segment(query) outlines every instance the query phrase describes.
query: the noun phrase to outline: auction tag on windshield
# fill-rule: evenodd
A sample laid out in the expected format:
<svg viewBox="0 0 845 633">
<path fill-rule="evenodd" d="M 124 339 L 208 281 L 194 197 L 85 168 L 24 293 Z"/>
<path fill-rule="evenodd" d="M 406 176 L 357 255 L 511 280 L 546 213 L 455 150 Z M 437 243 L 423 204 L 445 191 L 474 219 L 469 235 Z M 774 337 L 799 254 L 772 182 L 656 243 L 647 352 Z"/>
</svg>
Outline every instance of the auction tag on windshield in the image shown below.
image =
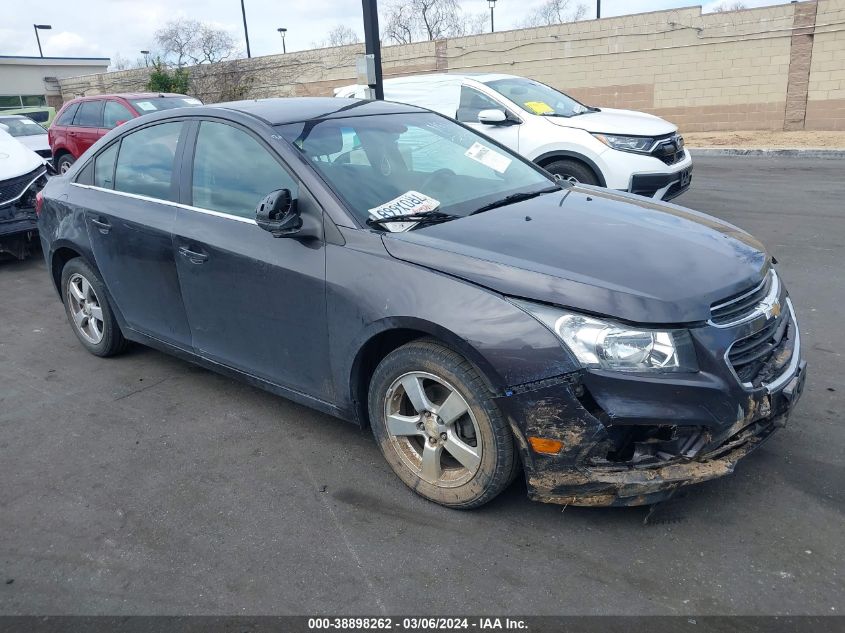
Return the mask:
<svg viewBox="0 0 845 633">
<path fill-rule="evenodd" d="M 539 115 L 546 114 L 554 112 L 553 108 L 544 102 L 532 101 L 524 102 L 524 104 L 528 109 L 534 113 Z"/>
<path fill-rule="evenodd" d="M 440 205 L 439 201 L 416 191 L 409 191 L 396 198 L 369 210 L 369 216 L 373 219 L 401 218 L 403 216 L 423 214 L 436 210 Z M 382 225 L 392 232 L 406 231 L 414 226 L 416 222 L 398 222 Z"/>
<path fill-rule="evenodd" d="M 146 101 L 136 102 L 136 106 L 141 109 L 145 111 L 154 111 L 157 109 L 155 105 L 150 102 Z"/>
<path fill-rule="evenodd" d="M 476 141 L 465 153 L 466 156 L 490 168 L 499 173 L 504 173 L 513 161 L 509 158 L 489 148 Z"/>
</svg>

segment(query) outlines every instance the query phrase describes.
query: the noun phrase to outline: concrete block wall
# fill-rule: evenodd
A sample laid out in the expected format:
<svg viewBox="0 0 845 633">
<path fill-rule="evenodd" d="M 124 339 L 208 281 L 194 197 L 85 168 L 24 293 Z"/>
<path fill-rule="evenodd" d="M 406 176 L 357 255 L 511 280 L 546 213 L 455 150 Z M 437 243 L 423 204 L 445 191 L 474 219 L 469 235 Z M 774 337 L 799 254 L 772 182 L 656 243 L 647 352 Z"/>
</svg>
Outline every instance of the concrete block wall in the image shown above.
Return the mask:
<svg viewBox="0 0 845 633">
<path fill-rule="evenodd" d="M 648 111 L 673 121 L 686 131 L 770 129 L 845 129 L 845 0 L 814 0 L 725 13 L 702 14 L 699 6 L 530 29 L 517 30 L 382 48 L 384 77 L 433 72 L 501 72 L 531 77 L 554 86 L 592 105 Z M 207 101 L 218 101 L 227 78 L 238 77 L 248 97 L 331 95 L 333 88 L 355 82 L 354 62 L 363 44 L 241 60 L 192 69 L 192 92 Z M 64 98 L 78 95 L 141 89 L 146 82 L 146 69 L 61 80 Z"/>
</svg>

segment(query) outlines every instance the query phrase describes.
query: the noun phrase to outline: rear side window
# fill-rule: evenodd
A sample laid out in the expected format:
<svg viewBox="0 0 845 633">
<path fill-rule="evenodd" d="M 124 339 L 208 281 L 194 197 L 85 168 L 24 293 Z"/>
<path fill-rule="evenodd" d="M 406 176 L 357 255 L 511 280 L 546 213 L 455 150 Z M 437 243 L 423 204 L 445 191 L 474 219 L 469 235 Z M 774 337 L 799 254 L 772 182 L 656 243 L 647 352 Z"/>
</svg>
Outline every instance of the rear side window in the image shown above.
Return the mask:
<svg viewBox="0 0 845 633">
<path fill-rule="evenodd" d="M 93 184 L 98 187 L 112 189 L 114 184 L 114 177 L 115 161 L 118 151 L 119 143 L 115 143 L 97 155 L 94 162 L 94 179 Z"/>
<path fill-rule="evenodd" d="M 103 118 L 103 128 L 111 129 L 117 126 L 118 122 L 125 122 L 135 117 L 125 106 L 118 102 L 109 100 L 105 102 Z"/>
<path fill-rule="evenodd" d="M 242 217 L 254 218 L 256 207 L 262 198 L 272 191 L 283 188 L 289 189 L 295 198 L 297 194 L 296 181 L 259 142 L 246 132 L 226 124 L 203 121 L 200 126 L 194 159 L 192 193 L 193 206 L 223 212 Z"/>
<path fill-rule="evenodd" d="M 81 102 L 79 108 L 73 121 L 73 126 L 86 127 L 96 127 L 98 128 L 102 126 L 102 110 L 103 102 L 98 100 L 93 101 L 87 101 Z"/>
<path fill-rule="evenodd" d="M 71 125 L 74 117 L 79 107 L 79 103 L 75 103 L 68 106 L 61 114 L 55 122 L 55 125 L 66 126 Z"/>
<path fill-rule="evenodd" d="M 142 195 L 163 200 L 176 201 L 171 185 L 175 154 L 182 126 L 182 122 L 171 122 L 148 127 L 124 136 L 121 142 L 115 173 L 114 190 Z"/>
</svg>

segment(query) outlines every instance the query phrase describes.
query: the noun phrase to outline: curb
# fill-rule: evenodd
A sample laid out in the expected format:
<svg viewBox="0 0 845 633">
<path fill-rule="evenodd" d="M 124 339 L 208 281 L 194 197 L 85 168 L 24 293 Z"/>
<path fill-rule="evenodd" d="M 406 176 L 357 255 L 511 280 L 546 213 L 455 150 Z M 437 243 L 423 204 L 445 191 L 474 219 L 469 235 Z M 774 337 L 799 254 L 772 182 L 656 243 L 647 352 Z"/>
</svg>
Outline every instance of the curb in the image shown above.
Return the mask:
<svg viewBox="0 0 845 633">
<path fill-rule="evenodd" d="M 778 149 L 758 148 L 754 149 L 744 148 L 728 148 L 708 147 L 704 148 L 686 147 L 693 156 L 743 156 L 766 157 L 777 157 L 788 158 L 792 157 L 829 159 L 838 159 L 845 158 L 845 149 L 802 148 Z"/>
</svg>

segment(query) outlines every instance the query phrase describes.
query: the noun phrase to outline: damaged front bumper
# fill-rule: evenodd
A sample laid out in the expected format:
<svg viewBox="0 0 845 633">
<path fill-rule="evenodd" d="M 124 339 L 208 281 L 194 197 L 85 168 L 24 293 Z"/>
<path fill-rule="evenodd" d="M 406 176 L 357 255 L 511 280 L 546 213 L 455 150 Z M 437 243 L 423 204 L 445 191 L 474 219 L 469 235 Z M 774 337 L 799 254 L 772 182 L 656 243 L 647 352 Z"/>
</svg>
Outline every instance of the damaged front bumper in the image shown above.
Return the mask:
<svg viewBox="0 0 845 633">
<path fill-rule="evenodd" d="M 653 378 L 584 371 L 508 390 L 496 403 L 509 420 L 520 447 L 524 464 L 529 498 L 543 502 L 589 506 L 632 506 L 656 503 L 669 497 L 680 487 L 732 474 L 737 463 L 768 439 L 779 428 L 784 426 L 804 387 L 807 365 L 801 358 L 796 324 L 792 338 L 784 337 L 784 349 L 772 356 L 782 362 L 776 378 L 765 385 L 749 389 L 729 371 L 709 372 L 707 364 L 701 373 Z M 561 448 L 553 454 L 541 453 L 532 448 L 530 437 L 554 440 Z M 713 359 L 723 355 L 723 349 L 715 349 Z"/>
<path fill-rule="evenodd" d="M 37 216 L 35 210 L 35 196 L 47 182 L 47 168 L 39 168 L 32 173 L 16 178 L 0 182 L 0 253 L 8 253 L 20 259 L 24 258 L 36 242 L 37 228 Z"/>
</svg>

